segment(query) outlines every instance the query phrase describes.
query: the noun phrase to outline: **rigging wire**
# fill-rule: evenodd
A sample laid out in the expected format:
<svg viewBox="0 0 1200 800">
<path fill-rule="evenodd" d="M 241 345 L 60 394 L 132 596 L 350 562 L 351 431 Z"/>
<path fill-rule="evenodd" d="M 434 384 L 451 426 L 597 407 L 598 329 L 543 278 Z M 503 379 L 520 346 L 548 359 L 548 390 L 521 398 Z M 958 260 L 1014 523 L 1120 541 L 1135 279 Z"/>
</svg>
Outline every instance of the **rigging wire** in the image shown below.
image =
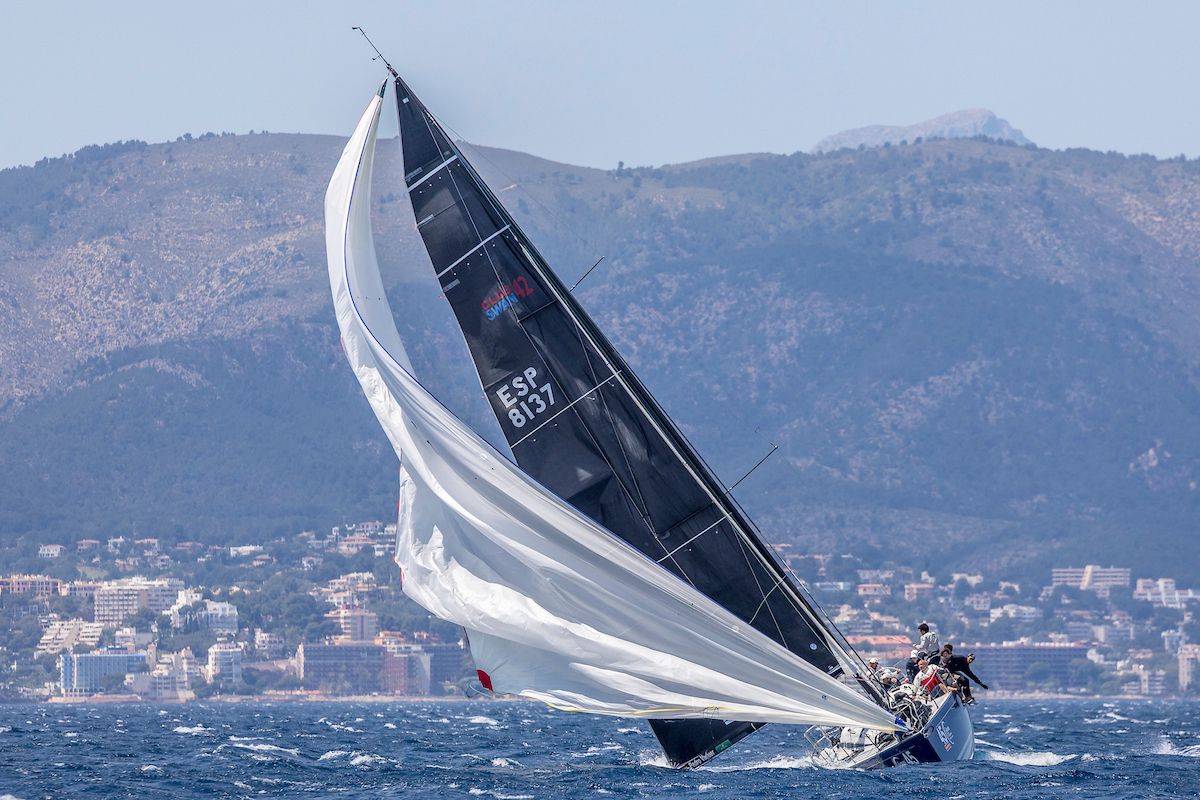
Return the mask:
<svg viewBox="0 0 1200 800">
<path fill-rule="evenodd" d="M 352 26 L 352 30 L 358 31 L 377 54 L 371 61 L 380 60 L 384 64 L 393 78 L 399 78 L 398 73 L 380 51 L 361 27 L 356 26 Z"/>
</svg>

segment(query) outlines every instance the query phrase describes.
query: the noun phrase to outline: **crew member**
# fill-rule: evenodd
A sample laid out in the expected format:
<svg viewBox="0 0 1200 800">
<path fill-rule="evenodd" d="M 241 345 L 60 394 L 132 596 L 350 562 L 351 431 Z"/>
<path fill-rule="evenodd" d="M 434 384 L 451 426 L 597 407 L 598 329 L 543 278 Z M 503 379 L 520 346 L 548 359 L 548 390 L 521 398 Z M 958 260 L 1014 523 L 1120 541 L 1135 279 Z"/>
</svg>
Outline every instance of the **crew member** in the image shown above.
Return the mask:
<svg viewBox="0 0 1200 800">
<path fill-rule="evenodd" d="M 918 625 L 918 630 L 920 637 L 914 647 L 922 657 L 936 656 L 939 651 L 939 641 L 936 632 L 931 631 L 927 622 L 923 622 Z"/>
<path fill-rule="evenodd" d="M 965 657 L 953 655 L 951 651 L 942 657 L 942 665 L 955 676 L 965 704 L 969 704 L 974 702 L 970 686 L 970 680 L 974 680 L 982 689 L 987 690 L 988 686 L 981 681 L 970 668 L 976 657 L 972 652 Z"/>
</svg>

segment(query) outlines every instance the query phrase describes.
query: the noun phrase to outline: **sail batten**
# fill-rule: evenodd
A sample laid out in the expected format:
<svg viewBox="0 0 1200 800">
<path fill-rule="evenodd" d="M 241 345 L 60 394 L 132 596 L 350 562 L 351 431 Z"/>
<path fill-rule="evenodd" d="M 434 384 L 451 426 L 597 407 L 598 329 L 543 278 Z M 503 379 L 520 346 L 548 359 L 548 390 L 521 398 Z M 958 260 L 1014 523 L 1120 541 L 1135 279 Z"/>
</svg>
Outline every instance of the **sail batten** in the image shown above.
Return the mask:
<svg viewBox="0 0 1200 800">
<path fill-rule="evenodd" d="M 473 656 L 495 690 L 541 700 L 558 708 L 644 718 L 749 719 L 758 722 L 849 724 L 894 729 L 891 716 L 768 638 L 572 506 L 507 460 L 436 401 L 414 376 L 381 286 L 370 230 L 370 174 L 381 101 L 376 96 L 366 110 L 333 175 L 326 198 L 327 250 L 332 294 L 346 357 L 402 464 L 401 507 L 397 560 L 404 573 L 404 591 L 428 610 L 467 629 Z M 511 396 L 530 397 L 529 382 L 512 386 Z"/>
</svg>

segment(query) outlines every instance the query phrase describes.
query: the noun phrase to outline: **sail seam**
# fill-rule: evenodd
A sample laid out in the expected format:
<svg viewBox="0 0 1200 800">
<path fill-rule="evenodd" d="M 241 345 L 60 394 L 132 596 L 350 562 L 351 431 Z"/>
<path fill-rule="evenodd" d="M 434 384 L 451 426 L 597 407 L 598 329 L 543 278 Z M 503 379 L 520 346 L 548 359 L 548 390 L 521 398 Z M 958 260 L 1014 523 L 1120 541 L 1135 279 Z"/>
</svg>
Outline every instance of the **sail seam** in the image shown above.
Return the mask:
<svg viewBox="0 0 1200 800">
<path fill-rule="evenodd" d="M 443 162 L 411 185 L 406 188 L 410 194 L 423 183 L 459 158 L 455 155 Z"/>
<path fill-rule="evenodd" d="M 440 278 L 482 247 L 511 228 L 510 224 L 505 226 L 481 241 L 459 258 L 443 270 L 437 273 L 437 277 Z M 474 222 L 472 219 L 472 224 L 474 228 Z M 476 226 L 477 234 L 478 230 Z"/>
<path fill-rule="evenodd" d="M 540 424 L 519 440 L 511 445 L 512 449 L 521 444 L 555 419 L 570 409 L 579 402 L 598 390 L 607 383 L 615 378 L 617 374 L 614 374 L 597 384 Z"/>
</svg>

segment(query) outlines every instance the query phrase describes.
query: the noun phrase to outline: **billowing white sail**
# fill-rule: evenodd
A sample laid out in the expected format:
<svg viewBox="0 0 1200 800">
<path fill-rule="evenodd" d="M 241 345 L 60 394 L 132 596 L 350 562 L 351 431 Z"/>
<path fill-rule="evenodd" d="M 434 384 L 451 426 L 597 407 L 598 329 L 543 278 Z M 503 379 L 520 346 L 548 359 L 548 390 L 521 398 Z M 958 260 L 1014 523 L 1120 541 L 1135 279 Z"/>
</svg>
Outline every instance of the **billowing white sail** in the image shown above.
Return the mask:
<svg viewBox="0 0 1200 800">
<path fill-rule="evenodd" d="M 331 179 L 325 205 L 329 275 L 345 353 L 377 417 L 402 461 L 401 514 L 397 557 L 406 594 L 435 615 L 465 627 L 481 680 L 496 691 L 533 698 L 565 710 L 654 718 L 718 718 L 765 722 L 843 725 L 895 730 L 893 716 L 772 641 L 562 501 L 507 460 L 436 401 L 415 378 L 382 290 L 370 227 L 371 171 L 383 90 L 365 111 Z"/>
</svg>

